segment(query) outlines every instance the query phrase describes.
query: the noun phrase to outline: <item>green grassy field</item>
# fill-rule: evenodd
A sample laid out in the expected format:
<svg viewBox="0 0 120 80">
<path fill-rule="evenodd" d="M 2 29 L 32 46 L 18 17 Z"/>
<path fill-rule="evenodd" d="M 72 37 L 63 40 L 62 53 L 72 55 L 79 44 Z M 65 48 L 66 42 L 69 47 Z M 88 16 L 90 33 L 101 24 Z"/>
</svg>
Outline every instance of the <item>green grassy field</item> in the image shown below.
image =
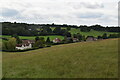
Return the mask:
<svg viewBox="0 0 120 80">
<path fill-rule="evenodd" d="M 47 37 L 51 37 L 50 38 L 51 41 L 56 38 L 60 38 L 62 40 L 65 38 L 62 36 L 54 35 L 56 36 L 52 35 L 54 36 L 38 36 L 40 37 L 44 37 L 46 41 Z M 20 39 L 25 39 L 34 40 L 36 36 L 20 36 L 19 35 Z M 12 36 L 4 35 L 2 36 L 1 34 L 0 37 L 10 38 Z"/>
<path fill-rule="evenodd" d="M 79 33 L 86 36 L 86 37 L 89 36 L 95 36 L 93 37 L 101 36 L 105 33 L 107 33 L 107 35 L 112 34 L 118 34 L 114 32 L 110 32 L 98 31 L 92 30 L 89 32 L 82 32 L 78 29 L 72 28 L 71 29 L 69 32 L 73 33 L 71 34 L 75 34 Z M 51 37 L 50 38 L 51 41 L 56 38 L 60 38 L 62 40 L 65 38 L 62 36 L 55 35 L 51 36 L 38 36 L 40 37 L 44 37 L 46 41 L 47 37 Z M 36 36 L 20 36 L 20 39 L 25 39 L 34 40 Z M 2 36 L 1 34 L 0 37 L 10 38 L 12 36 L 4 35 Z M 64 27 L 61 29 L 66 29 Z M 54 29 L 54 27 L 51 28 Z"/>
<path fill-rule="evenodd" d="M 107 39 L 109 40 L 105 40 L 90 42 L 84 42 L 68 44 L 59 45 L 53 46 L 49 48 L 45 48 L 31 51 L 25 52 L 17 52 L 13 53 L 7 52 L 3 52 L 3 77 L 6 78 L 117 78 L 118 68 L 118 39 Z"/>
<path fill-rule="evenodd" d="M 117 34 L 115 32 L 111 32 L 99 31 L 92 30 L 89 32 L 81 32 L 79 29 L 71 28 L 70 32 L 73 34 L 79 33 L 86 36 L 95 36 L 93 37 L 101 36 L 105 33 L 107 33 L 107 35 L 113 34 Z"/>
</svg>

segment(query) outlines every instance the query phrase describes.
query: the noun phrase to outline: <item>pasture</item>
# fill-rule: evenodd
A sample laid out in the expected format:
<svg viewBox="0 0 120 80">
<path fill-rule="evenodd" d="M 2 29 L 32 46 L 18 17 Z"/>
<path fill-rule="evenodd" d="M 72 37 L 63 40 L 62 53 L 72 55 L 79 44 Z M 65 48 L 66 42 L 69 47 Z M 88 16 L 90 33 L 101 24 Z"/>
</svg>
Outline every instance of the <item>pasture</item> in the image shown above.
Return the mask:
<svg viewBox="0 0 120 80">
<path fill-rule="evenodd" d="M 65 38 L 63 36 L 54 35 L 50 36 L 38 36 L 40 37 L 44 37 L 46 41 L 47 37 L 51 37 L 50 38 L 51 41 L 56 38 L 60 38 L 62 40 Z M 24 39 L 35 40 L 35 37 L 37 36 L 19 36 L 20 39 Z M 10 38 L 12 36 L 6 35 L 0 35 L 0 37 Z"/>
<path fill-rule="evenodd" d="M 106 40 L 103 40 L 91 42 L 83 42 L 68 44 L 58 45 L 47 48 L 39 49 L 31 51 L 23 52 L 4 52 L 2 53 L 3 57 L 3 77 L 6 78 L 117 78 L 118 70 L 118 39 L 110 39 Z"/>
</svg>

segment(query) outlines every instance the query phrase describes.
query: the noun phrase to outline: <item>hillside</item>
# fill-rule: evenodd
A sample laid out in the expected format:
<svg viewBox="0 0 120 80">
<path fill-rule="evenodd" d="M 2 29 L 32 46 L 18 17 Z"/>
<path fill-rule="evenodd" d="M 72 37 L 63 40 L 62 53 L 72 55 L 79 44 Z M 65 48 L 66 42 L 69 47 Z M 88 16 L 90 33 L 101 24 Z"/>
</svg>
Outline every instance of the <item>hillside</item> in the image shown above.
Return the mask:
<svg viewBox="0 0 120 80">
<path fill-rule="evenodd" d="M 49 36 L 51 37 L 51 40 L 53 40 L 54 35 L 55 37 L 59 37 L 62 38 L 61 39 L 64 37 L 61 37 L 60 36 L 68 36 L 69 37 L 74 34 L 80 33 L 81 35 L 88 36 L 92 36 L 96 37 L 101 36 L 105 33 L 107 33 L 109 37 L 110 34 L 115 34 L 120 32 L 120 27 L 116 26 L 118 27 L 108 27 L 107 25 L 107 27 L 100 25 L 96 25 L 98 24 L 89 26 L 85 25 L 75 25 L 59 24 L 33 24 L 21 23 L 13 22 L 15 23 L 9 22 L 4 22 L 0 23 L 2 24 L 2 34 L 0 34 L 1 35 L 12 35 L 16 34 L 20 36 L 24 36 L 20 38 L 22 38 L 24 39 L 23 37 L 27 36 L 31 36 L 32 37 L 27 37 L 25 38 L 32 39 L 33 39 L 34 36 L 44 36 L 45 38 Z M 56 35 L 60 35 L 58 36 Z M 50 36 L 51 35 L 53 36 Z"/>
<path fill-rule="evenodd" d="M 40 49 L 26 52 L 21 52 L 11 53 L 3 52 L 3 77 L 8 78 L 61 78 L 59 77 L 66 78 L 76 78 L 74 77 L 81 78 L 115 78 L 117 77 L 118 67 L 117 61 L 118 53 L 118 40 L 116 39 L 107 39 L 109 40 L 104 40 L 92 42 L 84 42 L 68 44 L 53 46 L 49 48 Z"/>
<path fill-rule="evenodd" d="M 114 34 L 118 33 L 116 32 L 111 32 L 99 31 L 92 30 L 89 32 L 81 32 L 80 29 L 77 29 L 73 28 L 69 31 L 73 34 L 79 33 L 86 36 L 92 36 L 96 37 L 101 36 L 105 33 L 107 33 L 107 35 Z"/>
<path fill-rule="evenodd" d="M 75 34 L 79 33 L 87 37 L 88 36 L 92 36 L 96 37 L 101 36 L 105 33 L 107 33 L 108 37 L 110 34 L 117 34 L 117 32 L 112 32 L 98 31 L 92 30 L 89 32 L 81 32 L 80 29 L 72 28 L 71 29 L 69 32 L 71 32 L 71 34 Z M 51 35 L 47 36 L 39 36 L 41 37 L 45 37 L 43 38 L 47 39 L 47 37 L 51 37 L 50 38 L 51 41 L 56 38 L 59 38 L 63 40 L 64 38 L 64 36 L 54 35 Z M 20 39 L 27 39 L 34 40 L 36 36 L 20 36 Z M 12 36 L 6 35 L 2 35 L 4 36 L 0 35 L 0 37 L 10 38 Z M 66 28 L 61 28 L 64 29 Z M 53 27 L 52 29 L 54 29 Z"/>
</svg>

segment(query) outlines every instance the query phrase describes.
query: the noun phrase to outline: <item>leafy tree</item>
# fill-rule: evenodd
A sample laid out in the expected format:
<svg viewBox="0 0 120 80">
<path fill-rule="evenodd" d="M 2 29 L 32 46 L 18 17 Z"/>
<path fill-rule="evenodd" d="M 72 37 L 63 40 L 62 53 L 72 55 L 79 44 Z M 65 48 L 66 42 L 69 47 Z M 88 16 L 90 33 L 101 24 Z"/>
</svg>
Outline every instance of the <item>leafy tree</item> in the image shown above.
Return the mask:
<svg viewBox="0 0 120 80">
<path fill-rule="evenodd" d="M 37 41 L 41 39 L 37 36 L 36 38 L 35 36 L 35 41 Z"/>
<path fill-rule="evenodd" d="M 7 50 L 8 49 L 7 46 L 7 41 L 3 42 L 2 43 L 2 50 Z"/>
<path fill-rule="evenodd" d="M 80 26 L 80 30 L 83 32 L 88 32 L 92 29 L 86 26 L 85 24 L 84 26 Z"/>
<path fill-rule="evenodd" d="M 110 38 L 119 38 L 119 34 L 111 34 L 107 37 Z"/>
<path fill-rule="evenodd" d="M 10 38 L 6 44 L 5 45 L 7 50 L 12 51 L 14 51 L 17 43 L 15 38 Z"/>
<path fill-rule="evenodd" d="M 60 34 L 61 30 L 61 27 L 55 27 L 56 28 L 52 31 L 55 32 L 53 33 Z"/>
<path fill-rule="evenodd" d="M 77 37 L 79 40 L 80 42 L 82 39 L 82 35 L 79 33 L 77 33 Z"/>
<path fill-rule="evenodd" d="M 48 45 L 50 42 L 50 38 L 48 36 L 46 42 Z"/>
<path fill-rule="evenodd" d="M 108 38 L 106 33 L 105 32 L 102 36 L 103 39 L 107 39 Z"/>
<path fill-rule="evenodd" d="M 86 40 L 86 39 L 84 35 L 82 37 L 83 42 L 84 41 Z"/>
<path fill-rule="evenodd" d="M 65 29 L 61 29 L 60 34 L 64 36 L 66 36 L 68 33 L 69 32 Z"/>
<path fill-rule="evenodd" d="M 67 31 L 70 31 L 71 29 L 71 27 L 67 27 Z"/>
<path fill-rule="evenodd" d="M 73 34 L 73 38 L 78 38 L 77 34 Z"/>
<path fill-rule="evenodd" d="M 33 46 L 34 47 L 45 47 L 45 42 L 44 37 L 40 37 L 39 40 L 37 40 Z"/>
<path fill-rule="evenodd" d="M 11 36 L 17 39 L 16 40 L 17 44 L 23 43 L 22 42 L 22 41 L 19 37 L 19 36 L 15 34 Z"/>
<path fill-rule="evenodd" d="M 98 36 L 97 39 L 102 39 L 102 36 Z"/>
<path fill-rule="evenodd" d="M 71 33 L 69 32 L 67 32 L 66 35 L 67 37 L 71 37 Z"/>
<path fill-rule="evenodd" d="M 52 29 L 49 27 L 45 27 L 47 32 L 47 34 L 51 34 L 52 33 Z"/>
</svg>

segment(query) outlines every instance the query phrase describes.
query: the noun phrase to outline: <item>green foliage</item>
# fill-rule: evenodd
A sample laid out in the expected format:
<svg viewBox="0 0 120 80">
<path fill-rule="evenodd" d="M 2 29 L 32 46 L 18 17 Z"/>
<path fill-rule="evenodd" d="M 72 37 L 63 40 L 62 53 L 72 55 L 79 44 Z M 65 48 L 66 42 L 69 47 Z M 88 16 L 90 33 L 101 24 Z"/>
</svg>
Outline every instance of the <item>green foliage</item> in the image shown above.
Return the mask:
<svg viewBox="0 0 120 80">
<path fill-rule="evenodd" d="M 67 31 L 70 31 L 71 29 L 71 27 L 67 27 Z"/>
<path fill-rule="evenodd" d="M 45 47 L 45 42 L 44 37 L 40 37 L 39 40 L 38 40 L 34 43 L 33 47 Z"/>
<path fill-rule="evenodd" d="M 86 38 L 83 34 L 82 39 L 83 42 L 84 40 L 85 42 Z"/>
<path fill-rule="evenodd" d="M 103 39 L 107 39 L 108 38 L 106 33 L 105 32 L 102 36 Z"/>
<path fill-rule="evenodd" d="M 40 39 L 38 35 L 36 38 L 35 36 L 35 41 L 41 40 Z"/>
<path fill-rule="evenodd" d="M 3 42 L 2 43 L 2 50 L 7 50 L 8 49 L 7 46 L 7 41 Z"/>
<path fill-rule="evenodd" d="M 14 51 L 17 43 L 15 38 L 10 38 L 8 41 L 4 42 L 3 43 L 3 50 Z"/>
<path fill-rule="evenodd" d="M 10 37 L 12 37 L 16 38 L 17 45 L 18 44 L 22 43 L 22 41 L 19 37 L 19 36 L 15 34 Z"/>
<path fill-rule="evenodd" d="M 88 32 L 92 29 L 91 28 L 86 26 L 85 24 L 84 26 L 80 26 L 80 31 L 83 32 Z"/>
<path fill-rule="evenodd" d="M 76 33 L 78 34 L 73 34 L 73 38 L 76 38 L 80 40 L 78 41 L 85 41 L 86 40 L 85 36 L 80 34 L 81 33 Z"/>
<path fill-rule="evenodd" d="M 56 28 L 52 31 L 55 33 L 59 34 L 61 30 L 61 27 L 54 27 Z"/>
<path fill-rule="evenodd" d="M 49 43 L 51 42 L 49 37 L 47 37 L 46 43 L 50 44 Z"/>
<path fill-rule="evenodd" d="M 73 38 L 78 38 L 77 34 L 73 34 Z"/>
<path fill-rule="evenodd" d="M 110 38 L 120 38 L 120 34 L 111 34 L 107 37 Z"/>
<path fill-rule="evenodd" d="M 102 36 L 98 36 L 97 39 L 102 39 Z"/>
<path fill-rule="evenodd" d="M 82 35 L 79 33 L 77 33 L 77 37 L 79 40 L 80 42 L 82 39 Z"/>
</svg>

